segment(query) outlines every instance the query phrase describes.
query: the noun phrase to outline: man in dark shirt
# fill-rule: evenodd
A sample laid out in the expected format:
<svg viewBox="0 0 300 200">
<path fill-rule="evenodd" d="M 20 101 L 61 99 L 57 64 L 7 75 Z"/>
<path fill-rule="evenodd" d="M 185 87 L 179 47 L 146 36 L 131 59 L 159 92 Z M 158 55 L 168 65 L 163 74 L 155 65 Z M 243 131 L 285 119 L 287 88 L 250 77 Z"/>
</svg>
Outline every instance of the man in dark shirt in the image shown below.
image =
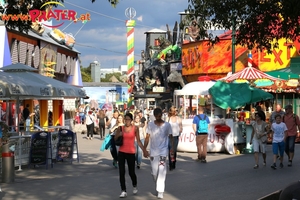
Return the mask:
<svg viewBox="0 0 300 200">
<path fill-rule="evenodd" d="M 261 113 L 262 118 L 261 119 L 261 120 L 266 121 L 266 117 L 265 113 L 262 109 L 261 106 L 258 105 L 256 108 L 256 112 L 259 113 Z"/>
<path fill-rule="evenodd" d="M 26 106 L 23 110 L 23 117 L 25 121 L 29 116 L 30 114 L 29 108 L 29 104 L 26 104 Z"/>
<path fill-rule="evenodd" d="M 141 110 L 139 110 L 137 114 L 140 116 L 140 121 L 143 127 L 147 124 L 146 119 L 143 115 L 143 111 Z"/>
</svg>

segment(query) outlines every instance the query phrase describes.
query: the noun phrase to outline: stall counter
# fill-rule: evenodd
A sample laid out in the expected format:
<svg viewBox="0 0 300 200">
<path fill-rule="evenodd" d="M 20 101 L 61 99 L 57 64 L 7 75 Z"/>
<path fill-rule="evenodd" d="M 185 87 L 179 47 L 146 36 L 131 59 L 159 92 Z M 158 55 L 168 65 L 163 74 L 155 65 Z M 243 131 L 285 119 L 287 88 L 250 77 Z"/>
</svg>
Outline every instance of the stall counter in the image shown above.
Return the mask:
<svg viewBox="0 0 300 200">
<path fill-rule="evenodd" d="M 232 119 L 209 118 L 211 123 L 210 123 L 208 136 L 207 147 L 207 152 L 222 152 L 226 151 L 231 154 L 234 154 L 234 131 L 233 133 L 234 128 L 234 124 Z M 196 141 L 196 136 L 194 132 L 192 127 L 193 119 L 183 119 L 182 121 L 183 127 L 183 131 L 180 136 L 179 139 L 178 147 L 178 151 L 187 152 L 197 152 Z M 230 133 L 218 134 L 216 134 L 215 129 L 214 129 L 217 124 L 225 124 L 230 127 L 231 131 Z"/>
</svg>

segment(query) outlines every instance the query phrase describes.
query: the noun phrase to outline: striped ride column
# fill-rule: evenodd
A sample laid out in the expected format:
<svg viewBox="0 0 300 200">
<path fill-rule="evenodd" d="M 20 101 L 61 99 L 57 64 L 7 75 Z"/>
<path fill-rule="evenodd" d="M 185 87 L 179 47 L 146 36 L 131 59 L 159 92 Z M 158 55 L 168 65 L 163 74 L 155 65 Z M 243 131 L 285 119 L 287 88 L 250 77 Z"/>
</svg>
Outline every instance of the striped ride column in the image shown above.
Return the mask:
<svg viewBox="0 0 300 200">
<path fill-rule="evenodd" d="M 252 53 L 250 49 L 249 51 L 248 56 L 248 67 L 252 67 L 253 61 L 252 57 Z"/>
<path fill-rule="evenodd" d="M 128 84 L 128 100 L 127 105 L 129 108 L 132 104 L 133 106 L 133 101 L 134 97 L 131 96 L 133 85 L 134 87 L 134 78 L 129 77 L 134 74 L 134 32 L 135 20 L 128 20 L 126 21 L 127 33 L 127 66 L 128 72 L 127 70 Z"/>
</svg>

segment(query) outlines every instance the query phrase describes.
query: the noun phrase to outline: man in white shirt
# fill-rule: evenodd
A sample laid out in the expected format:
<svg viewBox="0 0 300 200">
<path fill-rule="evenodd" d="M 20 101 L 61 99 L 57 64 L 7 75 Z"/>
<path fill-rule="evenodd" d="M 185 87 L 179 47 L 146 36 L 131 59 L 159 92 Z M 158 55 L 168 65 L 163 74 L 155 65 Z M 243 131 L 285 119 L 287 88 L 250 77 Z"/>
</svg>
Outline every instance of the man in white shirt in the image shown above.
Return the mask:
<svg viewBox="0 0 300 200">
<path fill-rule="evenodd" d="M 163 198 L 163 193 L 165 189 L 166 170 L 167 168 L 166 163 L 166 159 L 169 153 L 168 144 L 170 138 L 171 147 L 173 152 L 173 140 L 172 131 L 171 127 L 169 123 L 162 120 L 162 110 L 159 108 L 155 108 L 153 113 L 155 118 L 154 122 L 149 122 L 146 132 L 146 136 L 144 144 L 144 149 L 146 149 L 150 138 L 150 158 L 152 170 L 152 174 L 156 185 L 156 189 L 158 193 L 158 198 L 161 199 Z M 148 157 L 149 152 L 145 152 L 148 153 L 143 157 Z"/>
</svg>

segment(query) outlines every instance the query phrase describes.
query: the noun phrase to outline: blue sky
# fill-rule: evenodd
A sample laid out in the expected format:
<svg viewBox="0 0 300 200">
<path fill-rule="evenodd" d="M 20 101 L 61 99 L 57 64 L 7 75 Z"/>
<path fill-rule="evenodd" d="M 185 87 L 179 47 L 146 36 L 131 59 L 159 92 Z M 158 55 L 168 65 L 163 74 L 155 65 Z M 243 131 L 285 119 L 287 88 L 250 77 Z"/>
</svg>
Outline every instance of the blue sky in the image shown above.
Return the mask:
<svg viewBox="0 0 300 200">
<path fill-rule="evenodd" d="M 127 46 L 125 21 L 127 19 L 124 13 L 127 7 L 133 7 L 136 11 L 135 43 L 135 60 L 139 60 L 140 52 L 145 49 L 145 32 L 155 28 L 166 30 L 166 25 L 167 23 L 172 31 L 175 23 L 175 21 L 180 21 L 180 15 L 177 13 L 184 11 L 188 6 L 188 0 L 120 0 L 120 2 L 116 8 L 111 7 L 107 0 L 96 0 L 95 4 L 87 0 L 65 0 L 65 9 L 74 10 L 79 14 L 91 13 L 91 20 L 84 25 L 80 22 L 70 24 L 65 22 L 65 26 L 60 29 L 66 32 L 75 35 L 76 43 L 74 47 L 81 53 L 80 58 L 84 67 L 87 67 L 92 61 L 96 60 L 101 63 L 101 67 L 106 68 L 118 67 L 127 64 Z"/>
</svg>

